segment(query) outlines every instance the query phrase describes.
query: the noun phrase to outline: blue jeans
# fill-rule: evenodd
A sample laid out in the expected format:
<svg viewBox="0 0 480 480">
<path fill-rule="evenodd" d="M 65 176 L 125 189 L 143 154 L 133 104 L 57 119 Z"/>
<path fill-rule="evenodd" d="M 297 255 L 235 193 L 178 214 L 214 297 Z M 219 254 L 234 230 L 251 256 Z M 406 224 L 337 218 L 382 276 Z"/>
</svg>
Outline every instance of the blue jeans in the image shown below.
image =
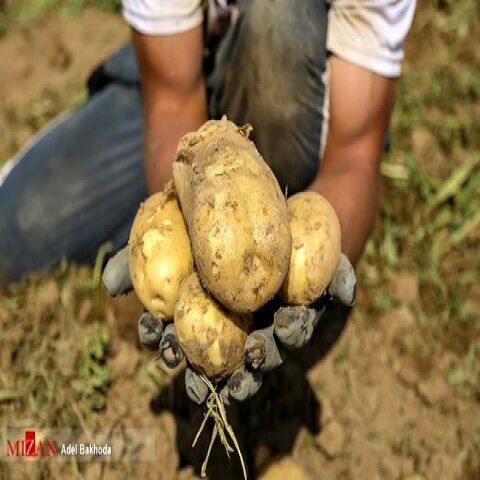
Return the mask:
<svg viewBox="0 0 480 480">
<path fill-rule="evenodd" d="M 147 195 L 143 163 L 143 128 L 142 98 L 133 48 L 128 45 L 119 50 L 94 72 L 89 81 L 90 95 L 85 105 L 51 123 L 32 140 L 0 174 L 0 276 L 14 281 L 30 271 L 45 271 L 57 265 L 62 258 L 77 262 L 92 262 L 100 245 L 109 241 L 116 250 L 127 242 L 132 221 L 139 204 Z M 206 71 L 210 118 L 220 118 L 224 113 L 237 124 L 252 123 L 253 140 L 276 175 L 283 190 L 287 186 L 290 193 L 304 189 L 313 178 L 318 168 L 325 88 L 327 9 L 325 0 L 290 1 L 243 0 L 239 19 L 228 31 L 216 50 L 212 70 Z"/>
</svg>

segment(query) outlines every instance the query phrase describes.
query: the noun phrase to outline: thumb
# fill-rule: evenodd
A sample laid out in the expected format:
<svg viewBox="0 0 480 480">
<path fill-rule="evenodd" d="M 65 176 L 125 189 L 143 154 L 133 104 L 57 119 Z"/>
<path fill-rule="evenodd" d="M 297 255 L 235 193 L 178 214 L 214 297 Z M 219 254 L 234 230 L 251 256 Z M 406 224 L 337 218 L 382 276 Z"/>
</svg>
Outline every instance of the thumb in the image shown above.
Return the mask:
<svg viewBox="0 0 480 480">
<path fill-rule="evenodd" d="M 347 306 L 351 306 L 355 303 L 356 289 L 356 276 L 352 265 L 347 257 L 344 253 L 341 252 L 339 264 L 333 278 L 328 290 L 329 294 L 338 299 L 342 303 Z"/>
<path fill-rule="evenodd" d="M 118 251 L 113 257 L 108 260 L 102 275 L 102 281 L 110 296 L 114 297 L 121 294 L 128 293 L 132 288 L 132 284 L 129 272 L 128 259 L 128 246 L 126 246 Z"/>
</svg>

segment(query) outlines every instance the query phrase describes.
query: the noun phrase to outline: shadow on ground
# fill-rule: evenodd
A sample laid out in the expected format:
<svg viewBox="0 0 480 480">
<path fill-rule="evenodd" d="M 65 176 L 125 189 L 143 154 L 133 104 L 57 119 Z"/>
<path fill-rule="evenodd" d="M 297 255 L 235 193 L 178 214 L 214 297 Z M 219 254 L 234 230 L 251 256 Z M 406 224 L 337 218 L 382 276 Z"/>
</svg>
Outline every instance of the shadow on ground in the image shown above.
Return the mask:
<svg viewBox="0 0 480 480">
<path fill-rule="evenodd" d="M 228 418 L 236 435 L 249 472 L 249 478 L 255 478 L 255 472 L 261 459 L 253 455 L 265 448 L 271 456 L 281 456 L 291 454 L 298 432 L 304 427 L 314 436 L 322 430 L 322 406 L 306 378 L 306 371 L 327 354 L 340 338 L 347 322 L 349 310 L 337 306 L 332 311 L 324 315 L 310 344 L 300 351 L 290 353 L 285 363 L 280 367 L 266 375 L 261 389 L 254 398 L 242 403 L 234 402 L 227 408 Z M 154 414 L 158 415 L 167 410 L 174 414 L 177 433 L 177 448 L 180 455 L 181 467 L 192 465 L 198 476 L 207 451 L 211 433 L 211 425 L 203 432 L 196 447 L 192 449 L 191 444 L 202 421 L 203 411 L 186 396 L 183 372 L 177 376 L 169 387 L 151 401 L 151 409 Z M 229 461 L 222 445 L 217 439 L 208 464 L 208 478 L 212 480 L 228 478 L 234 480 L 242 478 L 242 470 L 236 453 L 232 453 Z"/>
</svg>

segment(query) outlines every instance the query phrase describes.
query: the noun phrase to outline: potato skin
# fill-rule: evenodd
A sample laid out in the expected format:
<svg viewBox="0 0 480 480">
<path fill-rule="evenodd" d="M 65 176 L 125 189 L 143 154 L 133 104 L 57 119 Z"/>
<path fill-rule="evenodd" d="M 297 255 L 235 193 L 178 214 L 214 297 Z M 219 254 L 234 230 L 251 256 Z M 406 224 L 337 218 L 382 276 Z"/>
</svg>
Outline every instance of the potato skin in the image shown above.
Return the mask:
<svg viewBox="0 0 480 480">
<path fill-rule="evenodd" d="M 218 303 L 203 289 L 198 275 L 194 272 L 184 280 L 180 288 L 178 299 L 175 309 L 174 322 L 177 339 L 187 358 L 194 368 L 211 379 L 220 380 L 230 375 L 242 364 L 246 339 L 252 324 L 252 318 L 250 314 L 240 314 L 227 311 Z"/>
<path fill-rule="evenodd" d="M 292 237 L 292 250 L 289 270 L 280 291 L 280 296 L 285 303 L 292 305 L 309 305 L 318 299 L 325 291 L 332 279 L 339 262 L 341 249 L 341 235 L 339 222 L 336 213 L 331 205 L 321 194 L 314 192 L 301 192 L 290 197 L 287 202 L 287 207 Z"/>
<path fill-rule="evenodd" d="M 135 292 L 145 308 L 155 316 L 162 319 L 172 319 L 177 298 L 178 290 L 183 279 L 193 271 L 193 259 L 187 229 L 172 184 L 168 184 L 164 191 L 152 195 L 140 206 L 131 229 L 129 244 L 129 270 Z"/>
<path fill-rule="evenodd" d="M 209 121 L 197 131 L 184 136 L 177 151 L 177 160 L 173 168 L 174 179 L 184 214 L 187 219 L 194 258 L 201 280 L 215 298 L 230 310 L 243 313 L 256 311 L 277 293 L 287 272 L 291 253 L 291 239 L 286 208 L 286 202 L 275 177 L 247 136 L 249 127 L 240 128 L 225 118 L 220 121 Z"/>
</svg>

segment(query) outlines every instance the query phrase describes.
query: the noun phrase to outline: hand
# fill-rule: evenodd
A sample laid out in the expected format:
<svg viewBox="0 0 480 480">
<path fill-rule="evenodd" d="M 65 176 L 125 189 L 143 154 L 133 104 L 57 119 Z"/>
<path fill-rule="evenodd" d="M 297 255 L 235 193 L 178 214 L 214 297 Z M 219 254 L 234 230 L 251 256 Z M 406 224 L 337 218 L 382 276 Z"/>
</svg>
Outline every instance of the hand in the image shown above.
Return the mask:
<svg viewBox="0 0 480 480">
<path fill-rule="evenodd" d="M 173 368 L 179 365 L 183 359 L 184 355 L 177 341 L 173 323 L 164 324 L 163 321 L 153 316 L 150 312 L 144 311 L 141 315 L 138 321 L 138 333 L 141 343 L 150 349 L 154 350 L 159 349 L 160 356 L 168 367 Z M 108 260 L 103 271 L 102 280 L 110 296 L 114 297 L 130 292 L 133 288 L 129 272 L 128 259 L 128 248 L 124 247 Z"/>
<path fill-rule="evenodd" d="M 341 252 L 340 261 L 328 290 L 329 299 L 319 307 L 283 306 L 277 309 L 273 316 L 273 323 L 265 328 L 254 331 L 248 336 L 245 347 L 245 368 L 234 373 L 228 383 L 230 396 L 238 400 L 243 400 L 253 395 L 261 387 L 261 375 L 282 364 L 288 350 L 293 350 L 303 347 L 310 341 L 316 326 L 331 300 L 336 300 L 347 306 L 352 306 L 355 300 L 356 292 L 356 278 L 354 270 L 347 257 Z"/>
<path fill-rule="evenodd" d="M 281 365 L 286 355 L 286 351 L 301 348 L 309 342 L 316 326 L 327 307 L 323 304 L 320 308 L 297 306 L 280 306 L 273 315 L 273 320 L 267 327 L 253 331 L 248 337 L 245 346 L 245 363 L 229 377 L 220 394 L 225 403 L 229 404 L 229 398 L 242 401 L 254 395 L 261 388 L 263 374 Z M 175 368 L 185 357 L 176 338 L 174 323 L 165 324 L 148 312 L 143 312 L 138 322 L 139 339 L 147 348 L 159 350 L 160 356 L 168 367 Z M 102 280 L 111 297 L 126 293 L 132 289 L 128 266 L 128 253 L 126 247 L 107 261 Z M 330 297 L 339 301 L 347 306 L 353 305 L 356 293 L 356 278 L 352 265 L 342 252 L 338 266 L 328 290 Z M 208 395 L 208 388 L 198 373 L 187 366 L 185 373 L 186 392 L 193 401 L 199 404 L 203 403 Z M 260 311 L 257 315 L 264 314 Z"/>
</svg>

